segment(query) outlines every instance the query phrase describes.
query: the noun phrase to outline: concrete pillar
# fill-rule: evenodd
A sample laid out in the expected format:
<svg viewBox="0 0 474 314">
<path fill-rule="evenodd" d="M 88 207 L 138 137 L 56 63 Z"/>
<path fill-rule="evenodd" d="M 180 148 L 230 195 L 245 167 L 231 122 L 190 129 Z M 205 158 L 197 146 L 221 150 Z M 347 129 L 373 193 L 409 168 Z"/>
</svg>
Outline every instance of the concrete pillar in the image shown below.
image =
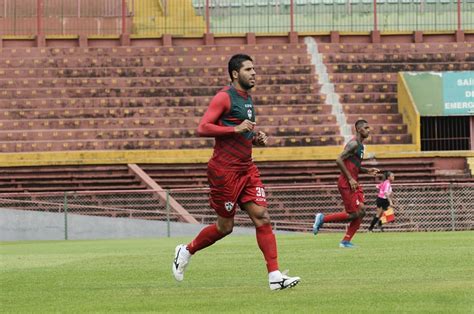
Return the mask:
<svg viewBox="0 0 474 314">
<path fill-rule="evenodd" d="M 257 41 L 256 38 L 256 34 L 254 33 L 247 33 L 246 36 L 246 44 L 249 45 L 256 45 Z"/>
<path fill-rule="evenodd" d="M 415 31 L 414 34 L 414 39 L 413 37 L 414 43 L 422 43 L 423 41 L 423 32 L 421 31 Z"/>
<path fill-rule="evenodd" d="M 288 35 L 289 39 L 289 43 L 292 44 L 298 44 L 299 42 L 298 33 L 296 32 L 289 32 Z"/>
<path fill-rule="evenodd" d="M 330 42 L 333 43 L 339 43 L 340 41 L 340 33 L 337 31 L 331 31 L 330 34 Z"/>
<path fill-rule="evenodd" d="M 462 30 L 457 30 L 455 33 L 455 38 L 456 42 L 464 42 L 465 40 L 464 31 Z"/>
<path fill-rule="evenodd" d="M 162 39 L 162 45 L 165 46 L 172 46 L 172 35 L 170 34 L 163 34 Z"/>
<path fill-rule="evenodd" d="M 84 48 L 88 47 L 88 39 L 86 35 L 82 34 L 83 35 L 79 35 L 78 41 L 79 45 L 79 47 Z"/>
<path fill-rule="evenodd" d="M 214 45 L 215 43 L 214 37 L 213 33 L 205 33 L 204 36 L 204 45 Z"/>
<path fill-rule="evenodd" d="M 376 30 L 378 31 L 372 31 L 371 34 L 371 42 L 374 43 L 379 43 L 381 42 L 381 38 L 380 31 Z"/>
<path fill-rule="evenodd" d="M 121 34 L 120 39 L 120 45 L 123 46 L 129 46 L 131 45 L 130 34 L 124 33 L 125 34 Z"/>
<path fill-rule="evenodd" d="M 46 47 L 46 39 L 45 35 L 37 35 L 35 39 L 36 43 L 36 47 Z"/>
</svg>

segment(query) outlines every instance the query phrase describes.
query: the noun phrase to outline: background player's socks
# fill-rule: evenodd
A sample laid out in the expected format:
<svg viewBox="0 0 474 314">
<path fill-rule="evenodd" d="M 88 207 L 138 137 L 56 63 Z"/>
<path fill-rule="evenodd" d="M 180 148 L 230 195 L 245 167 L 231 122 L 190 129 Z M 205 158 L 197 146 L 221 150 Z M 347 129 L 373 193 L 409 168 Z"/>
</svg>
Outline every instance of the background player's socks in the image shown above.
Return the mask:
<svg viewBox="0 0 474 314">
<path fill-rule="evenodd" d="M 339 212 L 341 213 L 327 214 L 324 217 L 323 223 L 328 222 L 344 221 L 349 219 L 349 214 L 348 214 L 345 212 Z"/>
<path fill-rule="evenodd" d="M 192 242 L 187 245 L 188 251 L 192 254 L 211 245 L 226 236 L 220 233 L 217 228 L 217 224 L 213 224 L 208 226 L 201 230 L 201 231 Z"/>
<path fill-rule="evenodd" d="M 351 221 L 349 225 L 346 233 L 343 239 L 343 241 L 347 241 L 350 242 L 352 238 L 359 228 L 362 221 L 362 219 L 361 218 L 357 218 L 352 221 Z"/>
</svg>

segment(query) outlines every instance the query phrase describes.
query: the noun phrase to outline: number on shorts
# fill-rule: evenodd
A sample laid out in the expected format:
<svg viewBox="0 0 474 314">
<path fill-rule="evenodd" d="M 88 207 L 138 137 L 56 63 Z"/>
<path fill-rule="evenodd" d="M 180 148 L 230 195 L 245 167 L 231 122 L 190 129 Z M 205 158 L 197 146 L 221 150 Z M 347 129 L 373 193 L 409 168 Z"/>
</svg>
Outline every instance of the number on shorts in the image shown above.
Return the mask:
<svg viewBox="0 0 474 314">
<path fill-rule="evenodd" d="M 256 196 L 259 197 L 265 198 L 266 196 L 265 197 L 265 192 L 263 187 L 256 187 Z"/>
</svg>

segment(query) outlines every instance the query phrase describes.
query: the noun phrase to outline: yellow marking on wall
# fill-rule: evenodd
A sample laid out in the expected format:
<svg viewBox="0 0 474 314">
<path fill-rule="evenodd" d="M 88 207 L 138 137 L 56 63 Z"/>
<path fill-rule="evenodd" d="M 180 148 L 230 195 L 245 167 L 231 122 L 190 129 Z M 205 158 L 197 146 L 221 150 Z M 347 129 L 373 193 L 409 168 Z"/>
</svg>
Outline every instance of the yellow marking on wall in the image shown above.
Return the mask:
<svg viewBox="0 0 474 314">
<path fill-rule="evenodd" d="M 421 126 L 420 121 L 420 115 L 416 107 L 413 99 L 406 82 L 403 76 L 403 71 L 398 74 L 397 91 L 398 89 L 398 109 L 403 118 L 403 122 L 407 125 L 407 129 L 408 133 L 412 135 L 412 139 L 417 151 L 421 151 L 421 137 L 420 130 Z"/>
<path fill-rule="evenodd" d="M 134 7 L 133 28 L 132 34 L 139 36 L 149 34 L 154 36 L 161 35 L 165 33 L 172 34 L 176 36 L 201 36 L 205 31 L 205 24 L 204 17 L 197 16 L 192 4 L 192 0 L 179 0 L 167 1 L 165 7 L 160 0 L 143 0 L 133 2 Z"/>
<path fill-rule="evenodd" d="M 0 165 L 3 167 L 26 166 L 57 165 L 115 164 L 142 163 L 207 163 L 212 153 L 212 149 L 176 149 L 174 150 L 163 150 L 99 151 L 83 151 L 12 153 L 0 153 Z M 298 147 L 254 148 L 253 155 L 255 161 L 280 161 L 313 160 L 335 160 L 338 154 L 342 152 L 343 146 L 320 146 Z M 400 145 L 366 145 L 366 157 L 373 153 L 376 158 L 405 158 L 428 157 L 467 157 L 474 158 L 474 151 L 455 151 L 421 152 L 416 150 L 416 146 L 412 144 Z"/>
<path fill-rule="evenodd" d="M 473 176 L 474 178 L 474 157 L 467 157 L 466 159 L 468 166 L 468 167 L 470 170 L 471 176 Z"/>
</svg>

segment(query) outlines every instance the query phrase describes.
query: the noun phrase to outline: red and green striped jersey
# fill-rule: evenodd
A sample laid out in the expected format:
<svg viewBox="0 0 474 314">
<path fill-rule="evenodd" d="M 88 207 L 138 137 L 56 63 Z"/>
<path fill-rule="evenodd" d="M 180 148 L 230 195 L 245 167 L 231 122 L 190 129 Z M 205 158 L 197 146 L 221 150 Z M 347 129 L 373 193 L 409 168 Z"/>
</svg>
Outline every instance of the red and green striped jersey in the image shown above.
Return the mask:
<svg viewBox="0 0 474 314">
<path fill-rule="evenodd" d="M 349 141 L 346 146 L 350 143 L 354 141 L 358 144 L 356 152 L 343 161 L 347 169 L 354 180 L 358 181 L 358 176 L 361 167 L 364 154 L 364 145 L 355 138 Z M 350 185 L 347 179 L 343 173 L 339 176 L 338 185 L 341 187 L 346 188 L 350 188 Z"/>
<path fill-rule="evenodd" d="M 248 132 L 239 134 L 234 132 L 234 127 L 240 124 L 246 119 L 255 122 L 255 111 L 253 102 L 251 96 L 247 93 L 236 89 L 232 86 L 226 86 L 216 94 L 209 106 L 199 125 L 198 130 L 199 135 L 204 136 L 211 136 L 215 137 L 214 153 L 209 162 L 209 164 L 215 167 L 236 170 L 245 170 L 253 163 L 252 156 L 252 141 L 254 136 L 254 132 Z"/>
</svg>

